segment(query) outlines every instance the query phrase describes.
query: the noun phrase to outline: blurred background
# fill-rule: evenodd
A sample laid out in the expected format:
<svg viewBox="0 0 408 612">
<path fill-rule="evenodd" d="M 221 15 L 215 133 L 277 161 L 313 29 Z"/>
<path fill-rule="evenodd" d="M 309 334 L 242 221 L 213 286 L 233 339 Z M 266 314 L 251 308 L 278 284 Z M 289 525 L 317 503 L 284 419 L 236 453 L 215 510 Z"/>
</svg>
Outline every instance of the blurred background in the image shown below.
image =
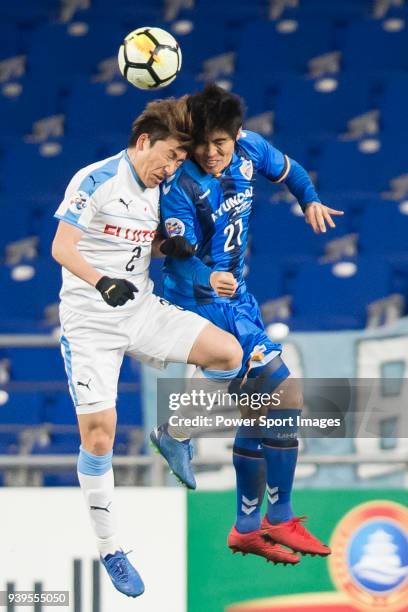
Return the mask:
<svg viewBox="0 0 408 612">
<path fill-rule="evenodd" d="M 270 336 L 285 343 L 284 359 L 299 378 L 394 380 L 393 386 L 381 385 L 372 400 L 378 407 L 385 396 L 394 400 L 372 427 L 350 421 L 346 438 L 303 439 L 296 481 L 298 513 L 311 509 L 314 532 L 328 540 L 345 515 L 365 503 L 388 499 L 400 531 L 388 545 L 396 547 L 401 577 L 383 589 L 354 579 L 354 594 L 338 603 L 336 591 L 347 593 L 336 576 L 349 566 L 342 546 L 335 550 L 334 571 L 322 560 L 306 560 L 295 570 L 265 568 L 259 559 L 233 560 L 223 543 L 234 518 L 234 475 L 231 463 L 232 437 L 200 438 L 195 445 L 199 492 L 189 496 L 174 487 L 161 460 L 151 455 L 145 438 L 156 421 L 156 388 L 158 373 L 131 360 L 124 362 L 119 389 L 115 473 L 124 509 L 134 502 L 134 513 L 123 519 L 123 529 L 160 520 L 151 509 L 151 500 L 164 500 L 174 521 L 172 535 L 163 527 L 159 560 L 148 552 L 149 542 L 138 553 L 142 567 L 152 581 L 152 592 L 140 600 L 139 609 L 175 612 L 237 612 L 249 609 L 239 602 L 251 599 L 254 611 L 279 610 L 273 596 L 316 591 L 331 593 L 312 602 L 310 610 L 375 609 L 374 592 L 385 610 L 407 610 L 408 522 L 393 503 L 407 504 L 408 420 L 402 413 L 408 354 L 408 166 L 408 4 L 403 0 L 118 0 L 0 0 L 0 202 L 0 478 L 2 506 L 13 512 L 21 498 L 32 507 L 39 530 L 52 548 L 41 569 L 25 549 L 25 568 L 21 564 L 19 541 L 35 552 L 45 539 L 33 533 L 23 514 L 1 528 L 2 541 L 9 553 L 9 562 L 0 561 L 0 591 L 40 584 L 44 588 L 73 588 L 72 611 L 127 610 L 131 603 L 115 596 L 92 557 L 92 539 L 85 547 L 87 524 L 61 547 L 61 572 L 54 575 L 52 543 L 62 538 L 57 509 L 66 504 L 65 522 L 79 508 L 76 462 L 79 440 L 59 347 L 58 298 L 61 270 L 50 258 L 50 246 L 56 227 L 53 217 L 70 177 L 81 167 L 124 149 L 132 121 L 151 98 L 194 92 L 212 80 L 243 97 L 247 107 L 246 127 L 258 132 L 309 170 L 324 204 L 346 211 L 334 230 L 315 237 L 287 189 L 258 178 L 247 263 L 248 286 L 260 302 Z M 145 25 L 165 28 L 177 38 L 183 53 L 183 68 L 175 82 L 162 91 L 143 92 L 128 85 L 119 74 L 115 55 L 126 33 Z M 161 293 L 160 261 L 152 262 L 156 293 Z M 173 366 L 159 376 L 182 377 L 185 369 Z M 306 600 L 297 599 L 292 610 L 305 609 Z M 159 589 L 172 566 L 171 582 Z M 306 407 L 311 415 L 316 405 L 311 397 Z M 223 516 L 215 526 L 213 516 Z"/>
</svg>

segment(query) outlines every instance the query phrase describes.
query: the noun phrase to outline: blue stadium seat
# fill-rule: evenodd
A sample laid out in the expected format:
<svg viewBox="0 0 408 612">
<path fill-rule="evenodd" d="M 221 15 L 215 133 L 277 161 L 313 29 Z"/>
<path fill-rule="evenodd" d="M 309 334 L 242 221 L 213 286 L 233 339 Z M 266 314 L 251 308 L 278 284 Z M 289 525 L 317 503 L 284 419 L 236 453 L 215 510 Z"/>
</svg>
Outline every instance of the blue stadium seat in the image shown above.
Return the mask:
<svg viewBox="0 0 408 612">
<path fill-rule="evenodd" d="M 2 19 L 7 20 L 26 25 L 35 25 L 43 22 L 57 16 L 60 8 L 60 4 L 59 0 L 43 0 L 40 2 L 32 2 L 32 0 L 20 0 L 17 2 L 3 2 L 1 8 L 1 15 Z"/>
<path fill-rule="evenodd" d="M 4 404 L 0 406 L 0 424 L 4 425 L 6 424 L 37 425 L 43 422 L 43 405 L 41 400 L 42 398 L 37 394 L 30 392 L 10 391 L 8 401 Z"/>
<path fill-rule="evenodd" d="M 272 299 L 278 298 L 284 295 L 285 291 L 283 265 L 276 265 L 270 253 L 261 252 L 258 254 L 251 254 L 248 263 L 248 273 L 246 280 L 248 291 L 254 295 L 260 304 Z"/>
<path fill-rule="evenodd" d="M 0 454 L 17 454 L 19 450 L 19 438 L 18 433 L 14 432 L 0 431 Z M 1 413 L 1 406 L 0 411 Z"/>
<path fill-rule="evenodd" d="M 78 432 L 72 433 L 58 433 L 56 432 L 49 435 L 49 442 L 45 444 L 38 442 L 36 442 L 31 450 L 31 454 L 35 455 L 40 454 L 77 454 L 80 446 L 80 438 Z"/>
<path fill-rule="evenodd" d="M 75 468 L 74 470 L 65 471 L 57 472 L 44 471 L 43 486 L 48 487 L 78 487 L 78 481 L 77 472 Z"/>
<path fill-rule="evenodd" d="M 7 22 L 0 22 L 0 39 L 2 43 L 0 51 L 0 61 L 2 61 L 18 55 L 19 51 L 19 31 L 15 23 L 11 21 Z"/>
<path fill-rule="evenodd" d="M 237 70 L 247 72 L 252 71 L 267 83 L 270 76 L 275 79 L 277 74 L 291 72 L 301 74 L 305 72 L 308 60 L 316 56 L 331 50 L 332 28 L 330 23 L 319 18 L 305 19 L 299 22 L 297 30 L 291 33 L 281 33 L 277 31 L 275 22 L 261 21 L 249 23 L 243 28 L 238 49 Z"/>
<path fill-rule="evenodd" d="M 59 266 L 49 258 L 48 260 L 38 260 L 31 263 L 35 268 L 35 274 L 32 279 L 19 281 L 14 280 L 11 275 L 11 268 L 7 266 L 0 266 L 0 282 L 5 295 L 12 295 L 13 299 L 9 301 L 5 300 L 0 300 L 0 316 L 3 321 L 8 320 L 9 322 L 24 319 L 34 322 L 40 322 L 44 316 L 44 309 L 50 304 L 57 302 L 61 283 Z"/>
<path fill-rule="evenodd" d="M 402 133 L 408 129 L 408 118 L 406 112 L 400 112 L 400 109 L 405 109 L 408 105 L 408 74 L 402 73 L 389 75 L 385 80 L 385 84 L 384 91 L 379 101 L 379 108 L 381 115 L 381 126 L 384 131 L 394 133 L 396 142 Z"/>
<path fill-rule="evenodd" d="M 63 361 L 59 347 L 47 347 L 40 348 L 34 347 L 32 348 L 11 348 L 7 349 L 6 354 L 11 363 L 11 379 L 13 382 L 22 381 L 55 381 L 66 382 L 66 375 Z M 46 404 L 44 396 L 37 393 L 36 397 L 43 407 L 45 415 L 46 408 Z"/>
<path fill-rule="evenodd" d="M 275 262 L 285 261 L 289 263 L 303 261 L 323 254 L 326 242 L 349 232 L 349 227 L 343 220 L 338 221 L 336 230 L 331 230 L 324 234 L 316 235 L 305 221 L 303 216 L 297 216 L 292 213 L 290 205 L 282 203 L 273 205 L 258 201 L 255 205 L 251 225 L 251 254 L 258 255 L 270 256 L 271 265 Z"/>
<path fill-rule="evenodd" d="M 79 140 L 67 138 L 59 142 L 63 148 L 60 154 L 50 157 L 45 157 L 40 154 L 39 145 L 19 143 L 5 152 L 0 174 L 3 195 L 21 202 L 22 206 L 28 206 L 32 209 L 41 207 L 44 203 L 48 205 L 52 199 L 55 203 L 55 210 L 63 197 L 66 186 L 75 172 L 84 166 L 97 160 L 96 145 L 95 141 L 88 139 Z M 22 177 L 22 161 L 24 161 L 24 181 Z"/>
<path fill-rule="evenodd" d="M 53 392 L 48 392 L 44 394 L 44 422 L 53 424 L 54 425 L 77 425 L 77 419 L 74 405 L 68 391 L 68 385 L 66 382 L 66 387 L 64 390 L 60 390 Z M 62 357 L 59 355 L 54 358 L 59 358 L 62 362 Z"/>
<path fill-rule="evenodd" d="M 354 141 L 332 141 L 327 143 L 322 152 L 318 165 L 318 188 L 329 193 L 340 194 L 362 198 L 375 197 L 380 192 L 387 189 L 389 180 L 395 176 L 406 171 L 406 161 L 403 151 L 396 148 L 394 141 L 380 136 L 382 147 L 377 153 L 361 153 L 358 149 L 358 143 Z"/>
<path fill-rule="evenodd" d="M 344 69 L 361 73 L 369 73 L 396 70 L 408 70 L 408 36 L 405 28 L 396 32 L 389 32 L 384 29 L 382 20 L 353 21 L 345 35 L 344 44 L 342 51 L 342 65 Z"/>
<path fill-rule="evenodd" d="M 16 201 L 11 201 L 3 197 L 0 197 L 0 205 L 2 217 L 2 231 L 0 234 L 0 258 L 4 253 L 4 248 L 6 244 L 28 237 L 32 231 L 32 227 L 31 220 L 32 216 L 30 210 L 26 207 L 22 206 L 18 207 Z"/>
<path fill-rule="evenodd" d="M 67 24 L 55 23 L 47 24 L 36 29 L 32 36 L 28 50 L 28 73 L 32 79 L 42 74 L 46 65 L 48 77 L 52 82 L 65 86 L 72 84 L 74 76 L 84 74 L 89 77 L 95 73 L 98 64 L 111 56 L 115 56 L 124 37 L 128 32 L 120 25 L 109 19 L 89 23 L 89 31 L 82 36 L 73 36 L 68 33 Z"/>
<path fill-rule="evenodd" d="M 345 277 L 335 276 L 332 272 L 333 264 L 306 263 L 301 265 L 296 276 L 292 282 L 291 292 L 293 296 L 293 315 L 291 321 L 291 329 L 298 331 L 309 330 L 352 329 L 364 328 L 366 321 L 366 307 L 368 303 L 386 296 L 393 292 L 392 273 L 391 267 L 385 261 L 379 261 L 377 257 L 366 256 L 356 259 L 357 271 L 353 276 Z"/>
<path fill-rule="evenodd" d="M 140 393 L 132 392 L 119 392 L 117 401 L 118 423 L 124 425 L 143 426 L 143 418 L 141 404 L 141 397 Z"/>
<path fill-rule="evenodd" d="M 341 0 L 341 2 L 328 2 L 325 0 L 308 0 L 304 1 L 300 0 L 297 14 L 301 17 L 311 16 L 322 17 L 322 16 L 336 20 L 354 20 L 365 17 L 370 17 L 372 10 L 372 0 Z"/>
<path fill-rule="evenodd" d="M 329 93 L 318 92 L 315 88 L 315 80 L 308 78 L 290 78 L 282 81 L 278 93 L 273 101 L 273 108 L 275 112 L 275 125 L 276 131 L 286 134 L 296 133 L 301 134 L 303 139 L 306 137 L 314 139 L 319 135 L 329 137 L 346 131 L 347 121 L 355 116 L 371 110 L 369 103 L 369 82 L 354 75 L 338 75 L 338 88 Z M 301 99 L 301 108 L 298 104 Z M 349 95 L 351 90 L 354 95 Z"/>
<path fill-rule="evenodd" d="M 359 245 L 361 253 L 402 256 L 407 254 L 408 236 L 408 215 L 400 212 L 398 203 L 394 202 L 378 200 L 365 209 L 360 219 L 360 234 Z"/>
<path fill-rule="evenodd" d="M 157 97 L 154 93 L 140 90 L 128 85 L 126 91 L 123 95 L 109 95 L 106 91 L 106 83 L 93 83 L 84 77 L 75 79 L 75 83 L 65 101 L 64 108 L 66 115 L 66 133 L 80 138 L 92 137 L 97 143 L 99 138 L 103 139 L 104 134 L 130 134 L 132 122 L 143 109 L 147 103 Z M 126 147 L 127 141 L 121 143 L 118 138 L 117 152 Z"/>
<path fill-rule="evenodd" d="M 48 117 L 58 114 L 60 111 L 59 102 L 60 92 L 56 83 L 43 74 L 41 79 L 37 79 L 23 78 L 20 82 L 22 86 L 22 92 L 19 97 L 11 98 L 0 95 L 0 146 L 11 145 L 14 141 L 32 133 L 33 123 Z"/>
</svg>

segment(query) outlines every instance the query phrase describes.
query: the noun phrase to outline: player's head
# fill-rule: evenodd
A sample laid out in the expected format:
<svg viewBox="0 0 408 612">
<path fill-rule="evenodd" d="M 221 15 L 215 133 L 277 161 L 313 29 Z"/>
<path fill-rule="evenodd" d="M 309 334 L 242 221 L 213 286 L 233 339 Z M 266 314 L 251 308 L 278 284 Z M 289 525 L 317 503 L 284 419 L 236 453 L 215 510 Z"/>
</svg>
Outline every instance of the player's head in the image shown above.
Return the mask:
<svg viewBox="0 0 408 612">
<path fill-rule="evenodd" d="M 146 187 L 155 187 L 168 176 L 173 174 L 186 157 L 191 145 L 190 126 L 186 109 L 186 101 L 182 99 L 169 98 L 150 102 L 133 123 L 129 143 L 129 152 L 131 160 L 140 178 Z"/>
<path fill-rule="evenodd" d="M 233 154 L 235 142 L 243 122 L 244 112 L 243 103 L 239 97 L 224 90 L 215 84 L 205 86 L 203 91 L 188 97 L 188 107 L 192 125 L 193 147 L 193 157 L 206 173 L 217 175 L 230 163 Z"/>
</svg>

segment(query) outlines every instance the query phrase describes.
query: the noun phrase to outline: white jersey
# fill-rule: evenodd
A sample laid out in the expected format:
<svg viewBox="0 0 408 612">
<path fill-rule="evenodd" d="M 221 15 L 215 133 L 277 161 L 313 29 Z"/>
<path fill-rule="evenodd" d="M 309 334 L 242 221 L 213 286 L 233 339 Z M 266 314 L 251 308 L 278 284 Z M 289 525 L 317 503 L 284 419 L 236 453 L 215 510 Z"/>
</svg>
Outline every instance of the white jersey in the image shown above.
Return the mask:
<svg viewBox="0 0 408 612">
<path fill-rule="evenodd" d="M 95 288 L 63 268 L 63 283 L 60 295 L 62 303 L 74 311 L 107 314 L 129 314 L 135 310 L 141 298 L 152 292 L 153 286 L 148 273 L 151 256 L 151 244 L 156 234 L 159 222 L 159 188 L 145 188 L 138 177 L 125 149 L 117 155 L 87 166 L 76 173 L 68 185 L 64 199 L 55 213 L 56 218 L 73 225 L 84 232 L 78 244 L 78 249 L 83 257 L 102 274 L 111 277 L 128 279 L 139 289 L 134 299 L 115 309 L 105 303 L 101 295 Z"/>
</svg>

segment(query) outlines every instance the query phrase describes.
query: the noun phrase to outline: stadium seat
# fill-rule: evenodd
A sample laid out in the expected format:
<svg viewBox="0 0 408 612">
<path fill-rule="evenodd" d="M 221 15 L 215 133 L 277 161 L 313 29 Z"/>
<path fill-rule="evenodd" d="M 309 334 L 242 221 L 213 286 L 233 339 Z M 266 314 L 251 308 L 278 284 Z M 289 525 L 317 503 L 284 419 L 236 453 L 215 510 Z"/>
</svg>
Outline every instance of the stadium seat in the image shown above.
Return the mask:
<svg viewBox="0 0 408 612">
<path fill-rule="evenodd" d="M 59 387 L 64 387 L 54 391 L 45 392 L 43 395 L 44 409 L 44 422 L 54 425 L 66 425 L 77 426 L 77 419 L 75 409 L 71 398 L 68 391 L 68 383 L 64 381 Z"/>
<path fill-rule="evenodd" d="M 55 210 L 63 197 L 66 186 L 76 171 L 80 168 L 96 160 L 96 143 L 87 139 L 81 142 L 76 139 L 67 138 L 56 143 L 61 145 L 61 151 L 58 155 L 46 156 L 41 154 L 40 145 L 19 143 L 5 152 L 0 173 L 2 192 L 4 196 L 21 202 L 21 206 L 27 206 L 32 209 L 41 207 L 44 203 L 48 205 L 51 199 L 55 202 Z M 22 179 L 21 163 L 24 159 L 24 178 Z"/>
<path fill-rule="evenodd" d="M 364 210 L 360 219 L 360 238 L 359 243 L 361 254 L 377 254 L 393 256 L 403 256 L 407 254 L 408 219 L 408 215 L 401 212 L 399 208 L 399 203 L 390 201 L 378 200 Z"/>
<path fill-rule="evenodd" d="M 316 56 L 331 50 L 332 30 L 331 24 L 324 20 L 318 18 L 302 20 L 295 31 L 286 33 L 279 32 L 275 22 L 261 21 L 250 22 L 243 28 L 238 48 L 237 71 L 252 72 L 257 75 L 267 83 L 270 78 L 276 78 L 277 74 L 291 72 L 301 74 L 305 72 L 308 60 Z"/>
<path fill-rule="evenodd" d="M 284 295 L 284 275 L 283 266 L 274 264 L 273 259 L 269 253 L 260 252 L 259 254 L 253 254 L 249 257 L 248 264 L 248 273 L 246 279 L 247 288 L 256 298 L 260 304 L 272 299 L 278 298 Z"/>
<path fill-rule="evenodd" d="M 19 450 L 19 443 L 20 445 L 18 433 L 13 432 L 1 431 L 0 434 L 0 454 L 17 454 Z M 1 413 L 1 406 L 0 411 Z"/>
<path fill-rule="evenodd" d="M 26 77 L 19 81 L 22 87 L 22 93 L 16 97 L 7 97 L 0 94 L 0 146 L 10 146 L 15 142 L 32 133 L 34 123 L 48 117 L 56 115 L 60 112 L 59 102 L 60 96 L 60 91 L 56 83 L 49 79 L 46 75 L 42 74 L 41 78 L 31 79 Z"/>
<path fill-rule="evenodd" d="M 28 50 L 28 74 L 31 78 L 35 78 L 42 74 L 46 65 L 48 77 L 53 83 L 57 83 L 61 86 L 69 87 L 72 83 L 75 75 L 86 75 L 90 77 L 95 73 L 98 64 L 112 55 L 115 55 L 127 31 L 122 26 L 111 19 L 91 22 L 87 24 L 87 29 L 83 35 L 70 35 L 67 24 L 55 23 L 46 24 L 36 29 L 31 39 Z"/>
<path fill-rule="evenodd" d="M 316 90 L 316 81 L 309 78 L 292 77 L 282 81 L 272 105 L 275 112 L 275 131 L 287 134 L 295 133 L 302 134 L 302 138 L 330 137 L 346 131 L 347 121 L 353 117 L 370 110 L 369 99 L 369 82 L 353 75 L 335 75 L 338 81 L 338 87 L 333 92 L 321 92 Z M 301 112 L 298 104 L 301 99 Z M 349 95 L 352 90 L 354 95 Z"/>
<path fill-rule="evenodd" d="M 26 280 L 14 280 L 12 276 L 12 269 L 8 266 L 0 266 L 0 281 L 5 294 L 13 295 L 13 300 L 1 300 L 0 305 L 0 316 L 3 322 L 8 321 L 10 325 L 13 321 L 18 326 L 18 320 L 27 320 L 34 324 L 39 323 L 44 319 L 44 311 L 47 306 L 58 301 L 58 296 L 61 282 L 60 277 L 60 270 L 57 264 L 49 258 L 47 261 L 40 260 L 30 263 L 34 268 L 34 276 Z"/>
<path fill-rule="evenodd" d="M 293 297 L 293 315 L 291 321 L 291 329 L 298 331 L 309 330 L 352 329 L 364 328 L 366 321 L 366 307 L 368 303 L 386 296 L 393 292 L 392 271 L 391 267 L 384 261 L 379 261 L 377 257 L 365 256 L 351 262 L 357 265 L 356 273 L 351 276 L 337 276 L 333 274 L 333 264 L 304 263 L 300 266 L 297 274 L 293 279 L 291 289 Z"/>
<path fill-rule="evenodd" d="M 43 404 L 39 395 L 31 392 L 19 391 L 10 391 L 8 401 L 0 406 L 0 424 L 15 425 L 37 425 L 43 422 Z"/>
<path fill-rule="evenodd" d="M 331 230 L 324 234 L 316 235 L 305 221 L 303 216 L 294 215 L 290 205 L 284 203 L 270 204 L 263 202 L 258 202 L 254 207 L 253 217 L 251 224 L 251 253 L 257 255 L 262 253 L 269 256 L 272 262 L 294 262 L 302 261 L 323 255 L 326 242 L 349 232 L 349 227 L 347 223 L 339 220 L 336 230 Z"/>
<path fill-rule="evenodd" d="M 363 198 L 376 197 L 379 192 L 387 189 L 389 180 L 395 176 L 406 171 L 406 161 L 403 151 L 395 147 L 395 140 L 379 136 L 381 147 L 379 151 L 372 153 L 363 153 L 359 151 L 359 143 L 355 141 L 331 141 L 326 144 L 318 161 L 318 189 L 325 191 L 330 198 L 330 194 Z"/>
<path fill-rule="evenodd" d="M 143 422 L 140 393 L 132 392 L 134 393 L 126 392 L 119 392 L 118 396 L 117 405 L 118 419 L 121 425 L 142 426 Z"/>
<path fill-rule="evenodd" d="M 7 348 L 6 355 L 10 361 L 11 369 L 11 379 L 13 382 L 48 381 L 59 381 L 66 385 L 66 375 L 63 361 L 59 347 L 39 348 L 34 347 L 30 348 Z M 45 415 L 46 405 L 43 395 L 37 394 L 38 399 L 43 406 Z M 47 414 L 49 410 L 47 407 Z"/>
<path fill-rule="evenodd" d="M 328 2 L 325 0 L 307 0 L 305 1 L 300 1 L 297 13 L 301 17 L 305 16 L 311 17 L 313 16 L 320 17 L 324 16 L 334 20 L 346 20 L 348 21 L 370 16 L 372 12 L 372 0 L 343 0 L 340 2 Z"/>
<path fill-rule="evenodd" d="M 91 82 L 86 77 L 76 78 L 70 93 L 67 97 L 64 104 L 64 111 L 66 115 L 66 134 L 81 138 L 92 137 L 97 143 L 99 138 L 103 139 L 104 134 L 130 134 L 132 122 L 148 102 L 156 97 L 151 92 L 138 90 L 130 85 L 125 86 L 125 92 L 121 95 L 109 95 L 106 91 L 106 84 Z M 126 147 L 128 137 L 125 142 L 118 142 L 117 152 Z"/>
<path fill-rule="evenodd" d="M 407 108 L 408 102 L 408 75 L 403 73 L 389 75 L 385 80 L 384 90 L 379 101 L 379 107 L 381 115 L 381 127 L 383 131 L 395 134 L 395 140 L 397 141 L 401 133 L 408 129 L 408 120 L 407 113 L 402 113 L 398 111 L 403 108 Z"/>
<path fill-rule="evenodd" d="M 408 66 L 408 38 L 405 26 L 401 31 L 387 31 L 382 20 L 373 20 L 356 21 L 350 24 L 344 38 L 344 45 L 342 51 L 342 67 L 347 70 L 352 70 L 361 74 L 374 73 L 379 73 L 387 71 L 406 70 Z"/>
</svg>

